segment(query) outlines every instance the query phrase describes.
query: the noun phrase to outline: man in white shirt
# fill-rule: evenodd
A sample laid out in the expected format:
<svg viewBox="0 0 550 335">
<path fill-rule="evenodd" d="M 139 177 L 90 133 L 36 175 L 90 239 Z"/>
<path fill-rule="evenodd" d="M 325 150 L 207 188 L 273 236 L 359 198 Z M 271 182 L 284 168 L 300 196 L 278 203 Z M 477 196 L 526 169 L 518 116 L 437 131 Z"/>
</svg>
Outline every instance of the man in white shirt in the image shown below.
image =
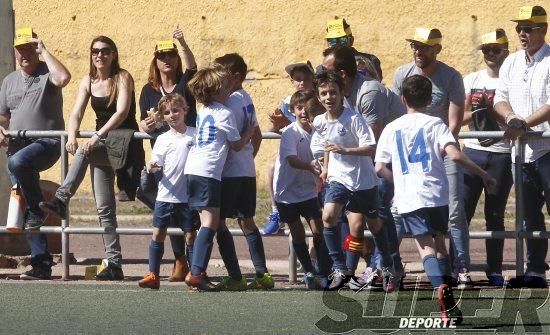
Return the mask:
<svg viewBox="0 0 550 335">
<path fill-rule="evenodd" d="M 505 133 L 507 138 L 514 139 L 524 134 L 528 128 L 535 131 L 550 131 L 550 85 L 549 81 L 550 61 L 550 46 L 544 41 L 548 27 L 546 11 L 540 6 L 525 6 L 520 8 L 518 17 L 512 21 L 517 22 L 516 30 L 522 50 L 512 54 L 504 61 L 499 73 L 500 81 L 496 91 L 494 102 L 495 111 L 503 118 L 508 127 Z M 546 202 L 547 208 L 550 203 L 550 139 L 530 140 L 526 143 L 524 161 L 515 163 L 522 164 L 523 176 L 522 180 L 524 193 L 523 199 L 525 216 L 524 224 L 526 231 L 546 231 L 542 207 Z M 527 247 L 527 267 L 525 276 L 512 279 L 509 284 L 515 287 L 521 287 L 544 288 L 548 287 L 545 274 L 548 267 L 545 261 L 549 242 L 545 239 L 528 239 L 526 243 Z M 513 159 L 515 151 L 513 147 L 512 154 Z"/>
</svg>

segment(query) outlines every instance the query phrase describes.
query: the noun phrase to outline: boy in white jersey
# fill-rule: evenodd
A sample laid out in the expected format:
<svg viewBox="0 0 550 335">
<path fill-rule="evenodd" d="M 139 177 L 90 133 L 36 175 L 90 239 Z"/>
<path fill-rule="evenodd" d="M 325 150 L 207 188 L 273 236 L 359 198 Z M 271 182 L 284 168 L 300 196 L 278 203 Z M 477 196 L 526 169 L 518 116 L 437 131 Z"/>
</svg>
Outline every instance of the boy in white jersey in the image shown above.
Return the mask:
<svg viewBox="0 0 550 335">
<path fill-rule="evenodd" d="M 298 259 L 302 265 L 305 273 L 306 286 L 310 289 L 316 289 L 321 288 L 315 275 L 317 271 L 314 268 L 306 243 L 304 227 L 299 217 L 304 217 L 310 227 L 313 234 L 313 242 L 319 263 L 319 274 L 326 277 L 331 268 L 328 259 L 328 252 L 322 235 L 323 229 L 320 206 L 317 196 L 317 186 L 321 165 L 314 158 L 310 148 L 312 128 L 311 121 L 313 117 L 306 109 L 307 102 L 317 98 L 311 93 L 296 91 L 290 99 L 290 107 L 296 117 L 296 121 L 284 128 L 281 137 L 279 152 L 279 156 L 276 162 L 274 184 L 274 193 L 276 204 L 281 220 L 288 224 L 292 238 L 292 243 Z"/>
<path fill-rule="evenodd" d="M 343 251 L 340 245 L 340 232 L 337 221 L 344 209 L 350 228 L 350 234 L 345 237 L 344 248 L 349 252 L 362 253 L 364 241 L 364 215 L 367 224 L 381 253 L 384 276 L 384 289 L 390 293 L 396 285 L 393 273 L 393 261 L 389 252 L 387 236 L 378 217 L 377 206 L 377 187 L 378 181 L 371 157 L 375 152 L 375 141 L 373 133 L 361 115 L 350 109 L 343 107 L 343 79 L 333 71 L 328 71 L 316 75 L 314 81 L 317 96 L 327 112 L 314 118 L 313 126 L 316 139 L 312 141 L 312 151 L 317 151 L 318 142 L 324 143 L 324 166 L 322 177 L 328 181 L 329 187 L 326 193 L 323 212 L 324 235 L 326 244 L 333 262 L 333 272 L 328 279 L 332 279 L 328 290 L 335 290 L 340 288 L 353 277 L 353 273 L 347 268 Z"/>
<path fill-rule="evenodd" d="M 313 83 L 314 69 L 309 60 L 290 64 L 285 67 L 285 70 L 290 77 L 292 84 L 296 91 L 311 91 L 313 87 Z M 268 166 L 267 177 L 267 188 L 271 203 L 272 211 L 269 216 L 267 223 L 262 230 L 262 234 L 266 235 L 275 234 L 282 231 L 283 227 L 283 223 L 281 222 L 275 201 L 274 196 L 273 184 L 274 176 L 275 159 L 273 163 Z M 279 132 L 284 128 L 296 120 L 292 110 L 290 108 L 290 102 L 291 94 L 283 100 L 278 108 L 268 116 L 272 125 L 270 131 Z"/>
<path fill-rule="evenodd" d="M 402 101 L 408 108 L 409 113 L 386 125 L 379 140 L 376 156 L 376 170 L 379 175 L 395 184 L 394 202 L 401 217 L 406 230 L 414 236 L 427 275 L 433 287 L 438 290 L 438 298 L 444 322 L 448 322 L 450 318 L 455 318 L 455 324 L 462 322 L 462 313 L 455 303 L 450 285 L 451 266 L 445 246 L 444 236 L 448 228 L 448 219 L 449 187 L 444 164 L 444 154 L 448 155 L 453 161 L 462 165 L 481 177 L 488 187 L 493 187 L 497 182 L 457 149 L 457 144 L 451 132 L 441 119 L 422 113 L 431 101 L 432 84 L 428 78 L 414 74 L 403 81 L 402 90 Z M 387 166 L 388 162 L 392 164 L 392 171 Z"/>
<path fill-rule="evenodd" d="M 256 178 L 254 158 L 259 149 L 262 138 L 254 105 L 250 96 L 242 87 L 247 71 L 247 66 L 242 57 L 234 52 L 215 59 L 214 63 L 223 67 L 230 73 L 229 82 L 231 89 L 231 95 L 225 104 L 230 110 L 235 119 L 237 128 L 242 133 L 248 128 L 253 127 L 253 137 L 239 152 L 230 149 L 222 172 L 221 193 L 221 209 L 220 213 L 221 221 L 217 233 L 217 239 L 221 255 L 225 263 L 237 263 L 237 258 L 228 250 L 234 250 L 234 244 L 233 239 L 225 223 L 225 218 L 236 218 L 241 229 L 245 236 L 253 264 L 257 275 L 247 287 L 253 289 L 270 289 L 274 287 L 274 282 L 267 270 L 263 243 L 261 235 L 254 221 L 256 205 Z M 235 281 L 231 273 L 228 277 L 222 278 L 222 283 L 226 290 L 242 290 L 247 288 L 245 280 Z"/>
<path fill-rule="evenodd" d="M 197 133 L 193 147 L 189 154 L 188 163 L 185 167 L 185 172 L 189 197 L 189 207 L 198 211 L 200 216 L 201 227 L 195 240 L 194 247 L 192 265 L 186 280 L 188 286 L 207 291 L 220 290 L 221 286 L 212 284 L 205 273 L 211 253 L 214 236 L 218 228 L 220 220 L 221 190 L 221 176 L 229 148 L 237 151 L 241 150 L 250 139 L 254 131 L 254 127 L 247 127 L 241 136 L 236 126 L 234 117 L 229 109 L 222 104 L 229 99 L 231 91 L 228 82 L 230 74 L 223 68 L 206 68 L 197 72 L 193 79 L 189 83 L 189 87 L 196 100 L 204 104 L 197 114 Z M 238 267 L 227 269 L 233 275 L 235 280 L 243 280 Z M 236 254 L 233 246 L 232 253 Z"/>
<path fill-rule="evenodd" d="M 159 289 L 160 283 L 159 271 L 164 251 L 164 242 L 168 227 L 179 227 L 185 232 L 188 256 L 192 259 L 194 232 L 191 211 L 187 203 L 188 199 L 186 179 L 183 173 L 188 154 L 193 144 L 195 128 L 186 126 L 185 117 L 189 108 L 185 100 L 181 95 L 174 93 L 160 98 L 158 110 L 171 129 L 158 137 L 153 148 L 151 160 L 147 165 L 148 173 L 153 169 L 161 169 L 162 177 L 159 182 L 153 217 L 153 235 L 149 245 L 149 273 L 137 283 L 143 288 Z"/>
</svg>

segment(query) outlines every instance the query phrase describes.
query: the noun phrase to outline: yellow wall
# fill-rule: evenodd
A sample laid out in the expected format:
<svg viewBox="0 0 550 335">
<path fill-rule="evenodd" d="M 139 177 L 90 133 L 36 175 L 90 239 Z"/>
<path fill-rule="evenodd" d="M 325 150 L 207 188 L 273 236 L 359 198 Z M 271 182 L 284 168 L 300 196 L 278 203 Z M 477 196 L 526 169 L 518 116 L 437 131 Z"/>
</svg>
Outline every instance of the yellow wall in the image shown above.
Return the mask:
<svg viewBox="0 0 550 335">
<path fill-rule="evenodd" d="M 308 58 L 314 63 L 320 63 L 322 51 L 325 47 L 324 32 L 326 21 L 335 15 L 345 18 L 351 25 L 357 49 L 375 54 L 381 59 L 385 83 L 390 84 L 393 73 L 399 65 L 411 61 L 411 52 L 404 39 L 411 37 L 416 26 L 432 26 L 440 28 L 443 34 L 443 49 L 439 59 L 455 67 L 463 74 L 482 68 L 481 55 L 474 49 L 481 34 L 499 27 L 504 28 L 511 36 L 510 48 L 513 52 L 519 46 L 510 20 L 525 2 L 517 0 L 485 1 L 434 1 L 348 1 L 290 1 L 212 0 L 208 1 L 182 0 L 149 1 L 141 0 L 93 1 L 85 0 L 13 0 L 16 27 L 31 25 L 49 48 L 71 71 L 73 79 L 64 92 L 66 121 L 73 103 L 78 82 L 88 71 L 89 44 L 94 36 L 102 34 L 111 37 L 117 44 L 122 65 L 134 76 L 137 95 L 146 81 L 148 67 L 156 40 L 170 38 L 173 25 L 179 23 L 200 67 L 208 65 L 214 58 L 228 52 L 238 52 L 243 56 L 251 71 L 245 86 L 254 100 L 262 129 L 268 128 L 266 113 L 274 109 L 283 98 L 293 91 L 284 69 L 285 64 Z M 265 165 L 273 159 L 279 141 L 265 140 L 257 160 L 259 181 L 265 181 Z M 93 129 L 95 121 L 92 109 L 88 109 L 81 129 Z M 58 168 L 43 174 L 47 178 L 58 182 L 59 172 Z M 80 192 L 90 192 L 89 177 Z"/>
</svg>

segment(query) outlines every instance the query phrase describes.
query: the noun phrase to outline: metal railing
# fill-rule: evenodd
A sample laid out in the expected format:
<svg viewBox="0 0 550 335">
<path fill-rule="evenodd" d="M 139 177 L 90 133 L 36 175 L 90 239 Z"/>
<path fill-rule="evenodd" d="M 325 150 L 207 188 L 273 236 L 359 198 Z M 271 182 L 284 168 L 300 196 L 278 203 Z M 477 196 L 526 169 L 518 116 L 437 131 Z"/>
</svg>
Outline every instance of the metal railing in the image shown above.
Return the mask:
<svg viewBox="0 0 550 335">
<path fill-rule="evenodd" d="M 516 200 L 515 205 L 516 212 L 515 219 L 515 231 L 473 231 L 468 233 L 471 239 L 486 239 L 490 238 L 507 239 L 516 239 L 516 276 L 524 275 L 524 239 L 550 239 L 550 232 L 542 231 L 535 231 L 527 232 L 523 230 L 524 209 L 522 200 L 523 194 L 523 187 L 521 182 L 514 183 Z M 151 235 L 154 229 L 150 227 L 120 228 L 112 229 L 101 227 L 70 227 L 69 220 L 69 210 L 67 216 L 61 221 L 61 227 L 42 227 L 32 233 L 61 234 L 62 254 L 61 254 L 63 270 L 62 275 L 62 280 L 69 280 L 69 265 L 70 261 L 69 254 L 69 234 L 108 234 L 131 235 Z M 67 140 L 67 131 L 40 131 L 22 130 L 20 131 L 9 131 L 8 134 L 13 138 L 36 138 L 41 137 L 60 138 L 61 154 L 61 183 L 65 179 L 68 168 L 68 156 L 65 147 Z M 550 132 L 529 132 L 522 137 L 515 140 L 515 162 L 523 162 L 525 147 L 525 143 L 530 139 L 550 138 Z M 459 133 L 459 137 L 464 139 L 469 138 L 501 138 L 505 132 L 499 131 L 487 132 L 472 131 Z M 289 236 L 289 280 L 294 282 L 297 278 L 296 269 L 297 262 L 288 230 L 284 233 Z M 514 173 L 515 180 L 522 180 L 522 173 L 521 164 L 515 164 Z M 262 139 L 280 139 L 280 134 L 269 132 L 262 132 Z M 151 139 L 155 137 L 142 132 L 136 132 L 133 138 L 142 139 Z M 185 233 L 178 228 L 168 228 L 167 235 L 182 235 Z M 78 138 L 89 138 L 95 133 L 90 131 L 83 131 L 78 133 Z M 231 234 L 235 236 L 244 236 L 243 232 L 239 229 L 230 229 Z M 0 234 L 14 234 L 7 231 L 5 226 L 0 226 Z M 307 231 L 306 236 L 312 237 L 311 231 Z M 367 230 L 364 236 L 371 236 Z"/>
</svg>

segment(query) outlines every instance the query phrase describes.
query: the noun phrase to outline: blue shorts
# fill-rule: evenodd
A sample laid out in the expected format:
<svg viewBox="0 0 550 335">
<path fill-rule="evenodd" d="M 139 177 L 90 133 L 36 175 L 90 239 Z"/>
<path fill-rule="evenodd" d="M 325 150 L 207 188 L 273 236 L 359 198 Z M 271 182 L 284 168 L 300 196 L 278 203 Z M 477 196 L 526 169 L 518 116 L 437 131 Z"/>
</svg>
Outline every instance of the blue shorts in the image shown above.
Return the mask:
<svg viewBox="0 0 550 335">
<path fill-rule="evenodd" d="M 153 214 L 153 226 L 160 229 L 173 228 L 179 228 L 186 232 L 191 232 L 195 230 L 195 224 L 196 220 L 193 216 L 191 211 L 187 203 L 173 203 L 158 201 L 156 201 Z"/>
<path fill-rule="evenodd" d="M 356 191 L 352 191 L 348 189 L 343 185 L 337 182 L 331 182 L 325 196 L 325 203 L 336 203 L 344 205 L 344 211 L 347 211 L 355 213 L 362 213 L 368 218 L 375 219 L 373 218 L 378 218 L 378 191 L 376 186 L 374 188 Z"/>
<path fill-rule="evenodd" d="M 220 202 L 221 194 L 221 182 L 217 179 L 193 175 L 186 175 L 187 180 L 188 202 L 190 208 L 196 210 L 208 207 L 220 208 L 221 200 Z"/>
<path fill-rule="evenodd" d="M 250 218 L 254 217 L 256 208 L 256 177 L 231 177 L 227 178 L 223 177 L 221 183 L 221 201 L 220 218 Z"/>
<path fill-rule="evenodd" d="M 402 221 L 405 227 L 405 231 L 413 236 L 428 235 L 446 234 L 448 230 L 449 210 L 447 205 L 443 206 L 435 207 L 424 207 L 409 213 L 401 214 Z"/>
<path fill-rule="evenodd" d="M 290 204 L 277 202 L 276 204 L 279 215 L 281 221 L 288 224 L 293 223 L 300 220 L 300 216 L 305 218 L 306 220 L 315 219 L 321 219 L 321 210 L 319 202 L 317 198 L 313 198 L 311 199 L 297 203 L 292 203 Z"/>
</svg>

